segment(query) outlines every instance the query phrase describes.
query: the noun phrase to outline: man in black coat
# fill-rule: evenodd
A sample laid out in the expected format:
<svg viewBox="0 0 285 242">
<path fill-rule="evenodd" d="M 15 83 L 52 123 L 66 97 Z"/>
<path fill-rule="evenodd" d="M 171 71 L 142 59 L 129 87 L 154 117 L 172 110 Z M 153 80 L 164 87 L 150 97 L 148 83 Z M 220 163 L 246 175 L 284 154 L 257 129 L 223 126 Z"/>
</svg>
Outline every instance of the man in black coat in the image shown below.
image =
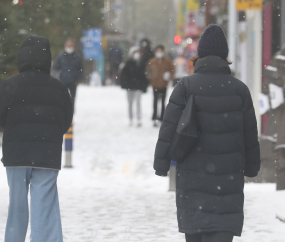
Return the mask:
<svg viewBox="0 0 285 242">
<path fill-rule="evenodd" d="M 56 182 L 58 173 L 61 168 L 61 162 L 63 135 L 67 132 L 72 122 L 73 110 L 71 99 L 67 87 L 50 75 L 51 61 L 50 45 L 47 38 L 30 36 L 24 40 L 18 54 L 18 65 L 19 73 L 5 80 L 0 86 L 0 125 L 4 128 L 3 145 L 2 149 L 3 155 L 2 162 L 6 168 L 10 193 L 10 202 L 5 237 L 5 242 L 25 241 L 29 218 L 28 200 L 27 196 L 30 188 L 31 192 L 31 236 L 35 242 L 47 242 L 62 241 L 62 235 Z"/>
<path fill-rule="evenodd" d="M 167 155 L 179 121 L 190 95 L 194 95 L 199 131 L 197 142 L 185 160 L 177 166 L 177 192 L 176 197 L 179 231 L 186 234 L 186 241 L 228 242 L 232 241 L 233 237 L 241 235 L 243 225 L 244 183 L 244 176 L 253 177 L 257 176 L 260 166 L 260 153 L 256 117 L 249 89 L 245 84 L 232 76 L 226 59 L 228 55 L 228 45 L 222 29 L 217 25 L 209 25 L 201 37 L 198 48 L 198 57 L 194 60 L 195 68 L 195 74 L 185 77 L 178 83 L 173 92 L 166 110 L 160 131 L 155 153 L 154 167 L 157 175 L 166 176 L 170 166 L 170 160 Z"/>
<path fill-rule="evenodd" d="M 59 73 L 59 79 L 62 83 L 66 85 L 70 92 L 73 102 L 75 101 L 76 91 L 78 82 L 83 78 L 83 63 L 82 59 L 75 51 L 75 44 L 73 40 L 67 40 L 65 44 L 64 52 L 58 55 L 58 56 L 55 61 L 52 69 L 55 76 Z"/>
</svg>

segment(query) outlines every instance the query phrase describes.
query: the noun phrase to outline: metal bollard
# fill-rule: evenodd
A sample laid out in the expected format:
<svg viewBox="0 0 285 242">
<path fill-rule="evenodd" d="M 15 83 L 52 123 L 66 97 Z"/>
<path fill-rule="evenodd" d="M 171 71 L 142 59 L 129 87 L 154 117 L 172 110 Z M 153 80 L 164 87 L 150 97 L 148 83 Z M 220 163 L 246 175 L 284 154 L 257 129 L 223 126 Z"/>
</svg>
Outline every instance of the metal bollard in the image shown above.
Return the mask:
<svg viewBox="0 0 285 242">
<path fill-rule="evenodd" d="M 175 161 L 171 161 L 169 175 L 169 191 L 176 191 L 176 163 Z"/>
<path fill-rule="evenodd" d="M 72 158 L 73 142 L 73 121 L 71 125 L 71 126 L 68 131 L 65 135 L 65 166 L 63 167 L 68 168 L 72 168 Z"/>
<path fill-rule="evenodd" d="M 285 190 L 285 169 L 276 169 L 276 176 L 277 174 L 276 183 L 276 189 L 277 191 L 281 190 Z"/>
</svg>

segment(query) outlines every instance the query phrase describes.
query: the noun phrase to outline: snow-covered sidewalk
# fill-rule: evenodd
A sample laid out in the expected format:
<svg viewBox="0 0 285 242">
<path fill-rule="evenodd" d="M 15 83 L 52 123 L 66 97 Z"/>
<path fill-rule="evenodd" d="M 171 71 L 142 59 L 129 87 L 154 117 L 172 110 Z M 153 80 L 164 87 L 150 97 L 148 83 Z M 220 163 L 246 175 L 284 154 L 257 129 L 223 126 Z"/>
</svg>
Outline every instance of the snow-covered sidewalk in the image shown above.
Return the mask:
<svg viewBox="0 0 285 242">
<path fill-rule="evenodd" d="M 143 98 L 143 127 L 128 127 L 126 93 L 122 90 L 115 87 L 100 88 L 80 86 L 77 97 L 74 132 L 74 144 L 73 169 L 63 169 L 60 173 L 58 182 L 64 237 L 66 242 L 117 242 L 121 241 L 162 242 L 175 242 L 184 241 L 184 235 L 177 232 L 175 193 L 168 191 L 168 179 L 155 176 L 152 167 L 154 149 L 158 133 L 158 129 L 153 128 L 150 119 L 151 115 L 152 99 L 150 90 Z M 276 212 L 282 210 L 285 205 L 285 192 L 276 192 L 274 184 L 247 184 L 245 188 L 245 223 L 242 238 L 234 238 L 234 242 L 285 242 L 285 224 L 276 219 Z M 0 241 L 3 241 L 8 202 L 8 190 L 4 168 L 0 166 Z"/>
</svg>

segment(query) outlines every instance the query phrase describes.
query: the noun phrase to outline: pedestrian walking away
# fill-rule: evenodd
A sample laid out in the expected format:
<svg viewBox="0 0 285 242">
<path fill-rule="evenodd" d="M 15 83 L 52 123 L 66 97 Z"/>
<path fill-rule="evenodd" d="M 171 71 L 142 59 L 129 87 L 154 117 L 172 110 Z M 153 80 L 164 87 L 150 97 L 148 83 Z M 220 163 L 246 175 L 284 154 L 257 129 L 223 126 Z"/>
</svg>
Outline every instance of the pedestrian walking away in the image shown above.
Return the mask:
<svg viewBox="0 0 285 242">
<path fill-rule="evenodd" d="M 162 124 L 155 152 L 154 168 L 158 176 L 166 176 L 170 166 L 169 149 L 171 145 L 181 116 L 185 116 L 184 109 L 190 97 L 195 100 L 195 113 L 197 118 L 198 136 L 194 145 L 185 159 L 177 164 L 176 194 L 177 216 L 179 231 L 186 234 L 186 241 L 213 242 L 229 242 L 233 240 L 233 236 L 241 236 L 244 217 L 243 213 L 244 195 L 243 191 L 244 185 L 244 176 L 253 177 L 257 176 L 260 166 L 260 151 L 258 139 L 257 125 L 254 108 L 249 89 L 245 84 L 232 76 L 227 58 L 229 49 L 223 30 L 220 26 L 213 24 L 206 28 L 200 39 L 198 47 L 198 56 L 192 59 L 195 69 L 195 74 L 183 78 L 176 86 L 170 98 Z"/>
<path fill-rule="evenodd" d="M 112 83 L 112 84 L 116 85 L 119 84 L 118 81 L 119 71 L 119 67 L 123 59 L 123 54 L 122 50 L 119 46 L 115 44 L 111 49 L 109 55 L 110 68 L 110 72 Z"/>
<path fill-rule="evenodd" d="M 61 161 L 63 134 L 67 132 L 72 122 L 73 108 L 71 99 L 67 87 L 50 75 L 51 63 L 51 54 L 49 41 L 45 38 L 31 36 L 26 38 L 20 48 L 18 55 L 18 65 L 19 73 L 3 81 L 0 87 L 0 124 L 4 129 L 3 144 L 2 148 L 3 156 L 2 161 L 6 169 L 9 188 L 9 203 L 8 216 L 5 234 L 5 242 L 21 242 L 25 241 L 29 219 L 28 194 L 30 188 L 31 201 L 30 205 L 31 223 L 31 241 L 36 242 L 48 242 L 63 241 L 57 187 L 57 179 L 58 173 L 61 168 Z"/>
<path fill-rule="evenodd" d="M 155 57 L 150 60 L 148 65 L 146 69 L 148 79 L 150 80 L 151 85 L 153 88 L 153 97 L 154 95 L 153 104 L 153 114 L 152 119 L 154 122 L 154 126 L 157 126 L 159 121 L 162 121 L 164 115 L 165 105 L 165 101 L 168 83 L 173 79 L 175 72 L 175 68 L 170 58 L 165 56 L 165 49 L 163 45 L 158 45 L 155 50 Z M 161 102 L 161 106 L 160 115 L 158 115 L 158 104 L 159 100 Z"/>
<path fill-rule="evenodd" d="M 149 81 L 146 74 L 146 69 L 149 63 L 150 59 L 154 58 L 154 54 L 151 48 L 151 41 L 146 38 L 145 38 L 140 41 L 140 56 L 139 72 L 139 79 L 147 83 L 147 87 L 149 85 Z"/>
<path fill-rule="evenodd" d="M 180 80 L 185 76 L 188 76 L 189 74 L 189 66 L 187 59 L 182 55 L 184 54 L 180 54 L 180 55 L 176 57 L 174 61 L 175 69 L 175 74 L 173 82 L 173 86 L 175 86 L 178 82 Z"/>
<path fill-rule="evenodd" d="M 128 106 L 130 125 L 130 127 L 133 123 L 133 105 L 136 101 L 136 108 L 137 126 L 140 127 L 142 123 L 141 122 L 141 97 L 142 93 L 146 92 L 147 85 L 147 81 L 145 78 L 141 78 L 139 71 L 140 65 L 140 51 L 138 47 L 135 46 L 129 49 L 129 59 L 122 70 L 121 77 L 121 86 L 122 88 L 127 90 Z"/>
<path fill-rule="evenodd" d="M 73 103 L 75 102 L 76 93 L 77 87 L 78 82 L 83 78 L 83 62 L 81 56 L 75 52 L 75 44 L 73 40 L 67 40 L 65 44 L 64 50 L 61 54 L 60 53 L 56 59 L 52 68 L 53 76 L 58 77 L 61 82 L 66 85 L 69 90 Z"/>
</svg>

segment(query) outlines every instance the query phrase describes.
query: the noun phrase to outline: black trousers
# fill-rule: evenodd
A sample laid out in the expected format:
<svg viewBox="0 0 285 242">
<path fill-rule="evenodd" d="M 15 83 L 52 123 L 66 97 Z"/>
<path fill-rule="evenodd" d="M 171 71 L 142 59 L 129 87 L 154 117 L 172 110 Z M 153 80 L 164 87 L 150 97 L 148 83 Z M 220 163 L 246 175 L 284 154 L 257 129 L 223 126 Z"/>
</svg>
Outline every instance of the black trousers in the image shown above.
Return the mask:
<svg viewBox="0 0 285 242">
<path fill-rule="evenodd" d="M 153 102 L 153 115 L 152 120 L 158 120 L 162 121 L 164 115 L 165 107 L 166 90 L 168 90 L 165 88 L 161 89 L 157 89 L 153 88 L 153 93 L 154 97 Z M 161 111 L 159 116 L 158 112 L 158 102 L 161 101 Z"/>
<path fill-rule="evenodd" d="M 191 235 L 187 234 L 185 234 L 186 240 L 186 242 L 232 242 L 233 240 L 234 235 L 230 232 L 213 232 L 211 233 L 200 233 Z"/>
</svg>

